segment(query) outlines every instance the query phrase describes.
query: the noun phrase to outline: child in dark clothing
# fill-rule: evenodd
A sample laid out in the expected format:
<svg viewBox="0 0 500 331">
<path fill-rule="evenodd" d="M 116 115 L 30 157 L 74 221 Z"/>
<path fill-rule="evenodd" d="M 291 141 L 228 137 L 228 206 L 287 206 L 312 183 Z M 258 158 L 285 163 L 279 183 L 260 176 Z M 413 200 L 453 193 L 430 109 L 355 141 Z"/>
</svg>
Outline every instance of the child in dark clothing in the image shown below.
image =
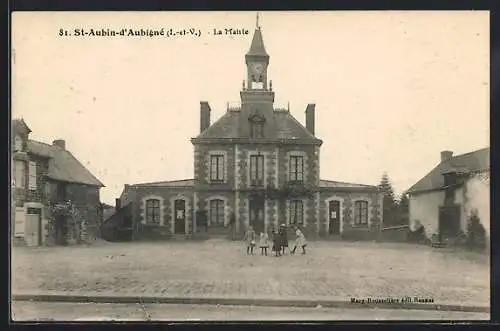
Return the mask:
<svg viewBox="0 0 500 331">
<path fill-rule="evenodd" d="M 280 243 L 281 241 L 279 233 L 277 229 L 275 227 L 272 232 L 273 242 L 272 251 L 274 251 L 276 257 L 281 255 L 281 248 Z"/>
</svg>

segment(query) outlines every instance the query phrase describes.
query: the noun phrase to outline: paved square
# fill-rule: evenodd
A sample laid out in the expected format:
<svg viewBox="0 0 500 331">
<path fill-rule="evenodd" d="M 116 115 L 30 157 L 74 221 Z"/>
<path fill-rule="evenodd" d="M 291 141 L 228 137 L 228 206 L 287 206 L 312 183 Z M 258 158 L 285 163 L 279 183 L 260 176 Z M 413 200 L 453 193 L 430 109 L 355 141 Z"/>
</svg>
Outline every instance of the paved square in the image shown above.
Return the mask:
<svg viewBox="0 0 500 331">
<path fill-rule="evenodd" d="M 43 248 L 15 247 L 12 253 L 12 293 L 44 292 L 85 293 L 105 292 L 126 295 L 163 296 L 276 297 L 338 298 L 364 297 L 391 298 L 412 297 L 433 298 L 435 303 L 489 306 L 490 298 L 490 272 L 489 257 L 475 253 L 431 248 L 426 246 L 403 244 L 360 242 L 312 242 L 307 255 L 288 255 L 278 258 L 270 256 L 246 256 L 244 243 L 219 240 L 210 240 L 205 242 L 112 243 L 88 247 L 65 247 Z"/>
</svg>

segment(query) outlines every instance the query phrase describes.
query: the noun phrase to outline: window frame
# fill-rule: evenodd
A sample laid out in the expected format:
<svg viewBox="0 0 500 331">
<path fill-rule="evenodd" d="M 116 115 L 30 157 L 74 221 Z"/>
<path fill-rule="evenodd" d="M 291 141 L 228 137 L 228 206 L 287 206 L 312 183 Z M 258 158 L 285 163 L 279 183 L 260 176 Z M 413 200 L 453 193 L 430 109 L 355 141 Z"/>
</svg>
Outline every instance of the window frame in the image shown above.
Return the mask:
<svg viewBox="0 0 500 331">
<path fill-rule="evenodd" d="M 56 185 L 56 196 L 58 201 L 65 201 L 67 197 L 67 184 L 63 182 L 58 182 Z"/>
<path fill-rule="evenodd" d="M 145 219 L 146 223 L 153 224 L 160 224 L 161 222 L 161 203 L 160 199 L 154 198 L 150 198 L 146 200 L 145 201 Z"/>
<path fill-rule="evenodd" d="M 368 213 L 369 205 L 368 201 L 364 200 L 356 200 L 354 204 L 354 225 L 358 227 L 364 227 L 368 226 L 369 221 L 369 217 Z"/>
<path fill-rule="evenodd" d="M 210 170 L 209 178 L 210 182 L 217 183 L 225 182 L 225 155 L 221 154 L 211 154 L 210 157 L 210 161 L 209 172 Z M 215 164 L 214 162 L 215 159 Z"/>
<path fill-rule="evenodd" d="M 290 155 L 289 160 L 289 170 L 288 168 L 289 176 L 289 182 L 292 183 L 303 183 L 304 181 L 304 156 L 300 155 Z"/>
<path fill-rule="evenodd" d="M 17 134 L 14 138 L 13 149 L 14 152 L 19 152 L 23 151 L 23 139 L 18 135 Z"/>
<path fill-rule="evenodd" d="M 288 220 L 290 225 L 294 225 L 303 226 L 304 224 L 304 204 L 303 200 L 290 200 L 289 203 L 289 220 Z M 295 216 L 300 215 L 299 219 Z"/>
<path fill-rule="evenodd" d="M 251 132 L 251 138 L 256 139 L 264 138 L 264 123 L 260 121 L 252 121 L 250 122 Z"/>
<path fill-rule="evenodd" d="M 209 201 L 209 216 L 208 220 L 210 226 L 219 226 L 221 227 L 225 225 L 225 201 L 219 198 L 214 198 Z M 214 212 L 214 207 L 215 209 L 215 215 Z"/>
<path fill-rule="evenodd" d="M 254 155 L 250 155 L 250 165 L 249 169 L 250 173 L 249 179 L 250 177 L 250 186 L 262 186 L 264 185 L 265 175 L 265 156 L 261 154 L 252 154 Z"/>
</svg>

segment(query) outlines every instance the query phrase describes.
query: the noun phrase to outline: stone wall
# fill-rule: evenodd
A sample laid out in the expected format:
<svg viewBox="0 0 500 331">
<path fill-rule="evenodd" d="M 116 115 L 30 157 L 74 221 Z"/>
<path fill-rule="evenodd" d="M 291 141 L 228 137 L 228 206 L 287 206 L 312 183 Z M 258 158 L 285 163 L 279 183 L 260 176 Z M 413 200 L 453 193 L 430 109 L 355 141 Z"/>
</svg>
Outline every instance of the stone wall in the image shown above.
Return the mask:
<svg viewBox="0 0 500 331">
<path fill-rule="evenodd" d="M 348 191 L 341 191 L 332 189 L 327 191 L 322 191 L 319 196 L 319 232 L 320 236 L 327 236 L 329 232 L 329 201 L 334 200 L 340 201 L 340 214 L 341 222 L 340 229 L 341 233 L 347 233 L 351 231 L 360 232 L 358 231 L 378 233 L 382 225 L 381 219 L 381 212 L 382 208 L 381 203 L 381 194 L 376 192 Z M 368 226 L 358 226 L 354 224 L 354 209 L 355 201 L 359 201 L 357 200 L 368 201 Z"/>
<path fill-rule="evenodd" d="M 174 214 L 174 200 L 179 199 L 185 200 L 186 218 L 186 225 L 183 232 L 178 234 L 188 234 L 192 233 L 193 220 L 194 216 L 193 209 L 193 188 L 176 188 L 154 187 L 138 187 L 130 186 L 129 189 L 134 193 L 127 195 L 134 198 L 133 202 L 135 206 L 133 209 L 133 217 L 136 231 L 140 236 L 157 235 L 169 237 L 175 233 Z M 147 222 L 146 217 L 146 199 L 156 199 L 160 201 L 160 221 L 158 224 Z"/>
</svg>

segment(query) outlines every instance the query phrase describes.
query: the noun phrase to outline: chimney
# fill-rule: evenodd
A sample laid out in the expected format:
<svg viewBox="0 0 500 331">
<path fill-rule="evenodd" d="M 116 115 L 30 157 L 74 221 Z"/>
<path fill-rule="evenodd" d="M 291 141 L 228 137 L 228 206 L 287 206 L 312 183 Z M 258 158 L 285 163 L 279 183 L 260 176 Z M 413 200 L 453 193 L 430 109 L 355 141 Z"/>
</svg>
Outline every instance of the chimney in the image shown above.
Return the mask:
<svg viewBox="0 0 500 331">
<path fill-rule="evenodd" d="M 443 162 L 452 158 L 453 154 L 453 152 L 451 151 L 443 151 L 439 154 L 441 154 L 441 162 Z"/>
<path fill-rule="evenodd" d="M 121 202 L 119 198 L 116 198 L 115 201 L 115 210 L 118 211 L 121 207 Z"/>
<path fill-rule="evenodd" d="M 210 125 L 210 115 L 211 109 L 207 101 L 201 101 L 200 104 L 200 133 L 207 129 Z"/>
<path fill-rule="evenodd" d="M 315 104 L 308 104 L 305 112 L 306 114 L 306 129 L 313 135 L 315 135 Z"/>
<path fill-rule="evenodd" d="M 58 139 L 53 141 L 53 146 L 57 146 L 63 149 L 66 149 L 66 144 L 65 140 L 61 139 Z"/>
</svg>

